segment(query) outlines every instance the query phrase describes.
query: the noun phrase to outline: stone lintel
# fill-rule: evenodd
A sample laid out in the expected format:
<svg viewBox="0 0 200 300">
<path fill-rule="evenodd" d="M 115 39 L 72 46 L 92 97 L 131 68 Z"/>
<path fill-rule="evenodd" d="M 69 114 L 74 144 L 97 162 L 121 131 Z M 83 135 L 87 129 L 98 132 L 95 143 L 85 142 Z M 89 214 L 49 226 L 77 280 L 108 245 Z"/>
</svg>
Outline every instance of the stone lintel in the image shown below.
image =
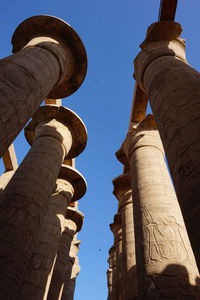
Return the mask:
<svg viewBox="0 0 200 300">
<path fill-rule="evenodd" d="M 45 104 L 48 105 L 54 105 L 61 106 L 62 104 L 62 99 L 56 99 L 46 98 L 45 100 Z"/>
<path fill-rule="evenodd" d="M 35 133 L 35 129 L 39 123 L 49 119 L 55 119 L 61 123 L 69 129 L 71 133 L 72 137 L 72 146 L 70 150 L 65 159 L 71 159 L 77 156 L 85 149 L 87 142 L 87 131 L 85 126 L 83 122 L 79 116 L 71 110 L 62 106 L 48 105 L 44 105 L 39 108 L 34 115 L 29 123 L 25 128 L 25 137 L 31 146 L 34 140 Z"/>
<path fill-rule="evenodd" d="M 67 53 L 69 50 L 72 57 L 73 71 L 73 75 L 69 78 L 68 76 L 60 83 L 51 91 L 48 97 L 57 99 L 58 98 L 63 98 L 68 96 L 75 92 L 79 88 L 83 81 L 85 77 L 87 70 L 87 57 L 86 53 L 85 48 L 80 38 L 70 25 L 58 18 L 52 16 L 44 15 L 37 15 L 39 16 L 34 16 L 27 19 L 20 24 L 15 31 L 12 37 L 13 53 L 17 52 L 23 49 L 23 47 L 33 39 L 37 37 L 48 37 L 52 38 L 56 40 L 65 47 Z"/>
<path fill-rule="evenodd" d="M 84 216 L 80 211 L 75 210 L 72 208 L 68 207 L 66 214 L 66 219 L 70 219 L 71 220 L 75 223 L 77 227 L 77 231 L 75 232 L 79 232 L 81 229 L 83 224 Z"/>
<path fill-rule="evenodd" d="M 3 161 L 5 168 L 6 171 L 12 170 L 16 170 L 18 166 L 17 158 L 16 155 L 15 151 L 14 146 L 15 145 L 11 144 L 4 154 L 2 158 L 3 158 Z"/>
<path fill-rule="evenodd" d="M 174 21 L 175 17 L 177 4 L 178 0 L 162 0 L 160 4 L 159 16 L 159 20 L 162 21 Z"/>
<path fill-rule="evenodd" d="M 113 193 L 118 200 L 120 200 L 121 196 L 128 191 L 131 190 L 131 178 L 130 173 L 126 173 L 117 177 L 112 181 L 114 188 Z"/>
<path fill-rule="evenodd" d="M 137 82 L 135 82 L 135 85 L 133 99 L 132 105 L 130 118 L 130 122 L 129 126 L 131 126 L 132 123 L 138 123 L 142 121 L 145 118 L 148 101 L 148 97 L 145 92 L 141 89 Z"/>
<path fill-rule="evenodd" d="M 78 200 L 83 197 L 86 192 L 87 188 L 87 184 L 85 179 L 82 175 L 82 174 L 72 167 L 67 165 L 62 165 L 58 177 L 59 179 L 63 179 L 69 182 L 73 186 L 74 190 L 74 194 L 71 200 L 73 202 Z"/>
</svg>

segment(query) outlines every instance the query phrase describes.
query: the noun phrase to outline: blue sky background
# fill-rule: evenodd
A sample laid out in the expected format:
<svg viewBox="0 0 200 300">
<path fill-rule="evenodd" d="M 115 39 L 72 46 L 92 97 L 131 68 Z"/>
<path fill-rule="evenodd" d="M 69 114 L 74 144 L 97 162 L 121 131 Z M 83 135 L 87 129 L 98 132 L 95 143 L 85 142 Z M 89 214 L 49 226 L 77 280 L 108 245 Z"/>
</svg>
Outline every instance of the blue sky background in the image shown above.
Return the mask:
<svg viewBox="0 0 200 300">
<path fill-rule="evenodd" d="M 103 0 L 99 1 L 89 0 L 58 1 L 48 0 L 33 1 L 17 0 L 1 0 L 0 25 L 0 34 L 1 38 L 0 53 L 1 58 L 11 54 L 11 37 L 16 27 L 25 19 L 34 15 L 47 14 L 61 18 L 70 24 L 80 36 L 86 48 L 88 59 L 88 70 L 86 78 L 83 84 L 75 94 L 63 100 L 63 104 L 76 112 L 83 119 L 88 131 L 88 144 L 86 149 L 76 160 L 76 167 L 86 178 L 88 185 L 88 190 L 86 194 L 79 202 L 79 208 L 85 215 L 84 226 L 78 237 L 82 240 L 79 253 L 81 271 L 78 277 L 75 296 L 75 300 L 103 300 L 107 298 L 107 289 L 106 276 L 108 251 L 114 241 L 109 226 L 117 209 L 117 201 L 112 194 L 112 180 L 122 174 L 122 166 L 115 157 L 115 153 L 119 148 L 125 137 L 128 126 L 134 86 L 133 73 L 133 60 L 139 51 L 139 45 L 144 39 L 147 27 L 153 22 L 157 21 L 160 2 L 159 0 Z M 200 25 L 200 0 L 179 0 L 177 11 L 176 21 L 182 23 L 184 31 L 182 35 L 186 40 L 186 51 L 188 62 L 197 69 L 199 69 L 200 57 L 199 37 Z M 29 147 L 22 132 L 14 143 L 19 163 L 28 151 Z M 3 173 L 3 166 L 1 161 L 1 170 Z"/>
</svg>

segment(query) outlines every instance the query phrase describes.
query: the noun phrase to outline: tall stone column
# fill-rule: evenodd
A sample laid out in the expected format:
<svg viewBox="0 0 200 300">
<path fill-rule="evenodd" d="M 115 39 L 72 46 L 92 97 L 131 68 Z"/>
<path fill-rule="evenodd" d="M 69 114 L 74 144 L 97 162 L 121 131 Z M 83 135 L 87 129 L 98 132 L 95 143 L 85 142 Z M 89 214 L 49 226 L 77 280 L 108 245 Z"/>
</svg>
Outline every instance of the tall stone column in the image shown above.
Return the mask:
<svg viewBox="0 0 200 300">
<path fill-rule="evenodd" d="M 116 278 L 117 280 L 116 275 L 116 247 L 113 245 L 109 250 L 109 256 L 108 260 L 109 264 L 109 270 L 108 270 L 110 274 L 109 273 L 109 278 L 107 278 L 108 292 L 108 296 L 107 300 L 112 300 L 117 299 L 116 292 L 116 283 L 117 285 Z"/>
<path fill-rule="evenodd" d="M 164 152 L 154 119 L 152 115 L 148 115 L 142 122 L 136 125 L 131 128 L 124 143 L 123 148 L 127 155 L 130 161 L 131 176 L 134 205 L 135 238 L 136 246 L 136 261 L 138 281 L 138 294 L 141 299 L 199 299 L 200 293 L 197 286 L 199 275 L 184 223 L 180 209 L 164 160 Z"/>
<path fill-rule="evenodd" d="M 200 213 L 200 192 L 199 188 L 200 184 L 200 158 L 199 154 L 200 144 L 199 136 L 200 126 L 199 112 L 200 108 L 200 74 L 186 62 L 185 57 L 184 41 L 180 39 L 182 28 L 178 23 L 172 22 L 159 22 L 153 24 L 149 27 L 145 41 L 141 45 L 142 50 L 135 61 L 135 76 L 142 89 L 145 90 L 149 98 L 151 106 L 163 144 L 177 195 L 182 211 L 196 259 L 200 269 L 200 231 L 195 229 L 199 227 Z"/>
<path fill-rule="evenodd" d="M 19 293 L 18 299 L 27 300 L 46 300 L 55 262 L 60 239 L 61 235 L 64 230 L 65 217 L 68 205 L 69 205 L 70 201 L 76 201 L 84 195 L 86 191 L 86 182 L 82 175 L 76 170 L 69 166 L 62 165 L 58 178 L 56 182 L 57 185 L 55 193 L 50 197 L 48 211 L 37 239 L 30 259 L 25 274 Z"/>
<path fill-rule="evenodd" d="M 78 258 L 77 254 L 79 250 L 79 246 L 80 242 L 75 239 L 72 243 L 71 246 L 68 265 L 66 272 L 64 286 L 61 300 L 73 300 L 74 298 L 75 287 L 76 283 L 76 279 L 80 271 L 79 259 Z"/>
<path fill-rule="evenodd" d="M 58 299 L 59 300 L 63 297 L 62 296 L 67 269 L 70 268 L 69 264 L 69 260 L 71 245 L 74 237 L 76 233 L 80 231 L 82 227 L 84 215 L 79 211 L 75 209 L 68 207 L 66 215 L 65 224 L 65 229 L 62 235 L 59 246 L 57 254 L 56 262 L 54 268 L 47 299 L 50 300 Z M 71 276 L 71 272 L 70 270 L 70 274 Z M 70 264 L 71 266 L 71 261 Z"/>
<path fill-rule="evenodd" d="M 134 233 L 133 212 L 133 202 L 132 195 L 131 180 L 130 173 L 126 173 L 118 177 L 113 180 L 113 184 L 114 188 L 113 193 L 119 201 L 119 210 L 121 214 L 122 226 L 122 243 L 123 265 L 123 271 L 122 275 L 123 283 L 122 287 L 123 289 L 123 300 L 132 300 L 136 298 L 137 294 L 137 282 L 135 250 L 135 237 Z"/>
<path fill-rule="evenodd" d="M 122 231 L 121 216 L 120 214 L 116 214 L 114 217 L 114 221 L 111 225 L 110 223 L 110 228 L 113 233 L 114 237 L 114 245 L 116 248 L 116 266 L 115 275 L 113 279 L 115 284 L 114 283 L 113 289 L 115 289 L 115 291 L 113 291 L 113 294 L 116 298 L 113 297 L 113 300 L 115 299 L 122 300 L 122 294 L 123 296 L 122 287 L 122 278 L 123 266 L 122 247 Z"/>
<path fill-rule="evenodd" d="M 25 133 L 29 142 L 34 144 L 3 192 L 0 196 L 0 222 L 1 226 L 0 235 L 0 298 L 5 299 L 14 299 L 21 281 L 23 277 L 25 269 L 33 249 L 33 245 L 37 236 L 48 208 L 48 201 L 54 190 L 61 165 L 65 157 L 71 158 L 72 154 L 75 156 L 82 152 L 86 144 L 87 136 L 85 126 L 78 116 L 70 110 L 63 107 L 49 106 L 43 106 L 38 110 L 33 119 L 26 128 Z"/>
<path fill-rule="evenodd" d="M 13 49 L 14 55 L 5 58 L 0 61 L 0 104 L 1 108 L 0 117 L 0 133 L 1 137 L 0 152 L 0 158 L 8 147 L 23 128 L 29 119 L 35 112 L 42 102 L 47 96 L 51 98 L 63 98 L 71 94 L 79 88 L 85 76 L 87 67 L 87 61 L 85 49 L 79 37 L 73 29 L 65 22 L 57 18 L 49 16 L 34 16 L 21 23 L 17 28 L 12 38 Z"/>
<path fill-rule="evenodd" d="M 109 267 L 106 273 L 107 275 L 107 279 L 108 295 L 107 300 L 112 300 L 112 296 L 113 280 L 113 268 L 111 258 L 109 257 L 107 261 L 109 265 Z"/>
</svg>

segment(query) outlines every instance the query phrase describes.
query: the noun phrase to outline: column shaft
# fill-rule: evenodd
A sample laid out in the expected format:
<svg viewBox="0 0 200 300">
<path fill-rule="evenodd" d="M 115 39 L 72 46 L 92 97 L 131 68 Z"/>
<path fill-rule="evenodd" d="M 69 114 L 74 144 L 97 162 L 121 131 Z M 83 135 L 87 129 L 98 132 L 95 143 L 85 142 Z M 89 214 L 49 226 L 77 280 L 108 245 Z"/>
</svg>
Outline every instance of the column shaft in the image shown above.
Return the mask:
<svg viewBox="0 0 200 300">
<path fill-rule="evenodd" d="M 71 248 L 71 244 L 77 229 L 77 226 L 75 222 L 71 220 L 67 219 L 65 221 L 65 229 L 62 235 L 59 246 L 56 261 L 54 268 L 50 286 L 48 295 L 47 299 L 50 300 L 61 299 L 63 290 L 66 272 L 68 266 L 70 249 Z"/>
<path fill-rule="evenodd" d="M 62 298 L 62 300 L 72 300 L 74 299 L 74 295 L 76 282 L 76 278 L 74 278 L 70 280 L 67 283 L 68 287 L 67 285 L 67 292 L 65 292 L 65 286 L 64 288 Z"/>
<path fill-rule="evenodd" d="M 57 252 L 60 238 L 62 233 L 64 229 L 64 224 L 67 207 L 72 197 L 74 192 L 73 187 L 70 183 L 65 180 L 57 179 L 57 187 L 56 191 L 50 198 L 49 203 L 48 212 L 43 222 L 43 224 L 35 244 L 34 245 L 34 249 L 28 264 L 22 284 L 20 288 L 20 296 L 18 296 L 18 299 L 29 300 L 33 299 L 36 300 L 45 300 L 47 297 L 49 287 L 53 270 Z"/>
<path fill-rule="evenodd" d="M 153 117 L 149 115 L 146 119 L 137 126 L 134 127 L 130 133 L 128 146 L 129 152 L 133 194 L 134 202 L 134 216 L 135 228 L 137 272 L 139 292 L 141 299 L 164 299 L 168 298 L 173 299 L 182 299 L 182 297 L 187 297 L 187 299 L 198 299 L 200 294 L 196 284 L 196 279 L 199 275 L 189 241 L 180 209 L 172 185 L 164 160 L 164 153 L 158 132 Z"/>
<path fill-rule="evenodd" d="M 123 195 L 123 197 L 125 201 L 124 205 L 121 210 L 122 218 L 122 233 L 123 267 L 123 299 L 126 300 L 133 300 L 137 295 L 137 286 L 136 269 L 135 246 L 135 239 L 133 219 L 133 209 L 132 194 L 132 190 L 127 193 Z"/>
<path fill-rule="evenodd" d="M 34 113 L 58 81 L 62 71 L 66 72 L 67 59 L 61 46 L 56 44 L 46 42 L 41 44 L 41 47 L 32 47 L 21 51 L 0 61 L 0 105 L 1 109 L 0 116 L 0 133 L 1 137 L 0 152 L 0 157 L 1 157 L 18 134 L 23 128 L 29 119 Z M 65 70 L 61 70 L 61 64 L 63 69 Z"/>
<path fill-rule="evenodd" d="M 77 240 L 75 239 L 72 243 L 70 251 L 70 257 L 69 264 L 67 268 L 67 273 L 66 271 L 64 286 L 61 300 L 72 300 L 74 299 L 74 295 L 75 289 L 76 279 L 80 271 L 80 269 L 79 262 L 77 254 L 79 249 L 79 245 L 80 244 L 76 245 Z"/>
<path fill-rule="evenodd" d="M 123 266 L 123 262 L 122 245 L 122 229 L 120 232 L 120 237 L 117 242 L 116 245 L 116 264 L 117 282 L 117 286 L 116 284 L 117 292 L 117 299 L 122 300 L 123 294 L 123 285 L 122 280 Z"/>
<path fill-rule="evenodd" d="M 47 123 L 44 122 L 36 127 L 36 137 L 32 147 L 27 155 L 17 170 L 6 188 L 1 195 L 0 200 L 0 222 L 1 226 L 0 237 L 0 256 L 1 260 L 0 277 L 0 283 L 1 287 L 0 294 L 0 298 L 5 299 L 14 299 L 32 251 L 34 242 L 42 223 L 48 207 L 48 201 L 50 196 L 54 190 L 57 177 L 63 160 L 70 148 L 72 143 L 71 135 L 68 129 L 61 123 L 54 120 Z"/>
<path fill-rule="evenodd" d="M 106 300 L 112 300 L 116 299 L 116 268 L 116 250 L 115 246 L 112 246 L 109 251 L 109 267 L 111 270 L 111 274 L 112 274 L 110 282 L 111 289 L 108 292 L 108 299 Z"/>
<path fill-rule="evenodd" d="M 111 300 L 112 298 L 112 284 L 113 278 L 112 274 L 113 276 L 112 268 L 109 268 L 107 271 L 107 280 L 108 294 L 107 300 Z"/>
<path fill-rule="evenodd" d="M 200 73 L 187 64 L 182 55 L 180 60 L 180 37 L 181 27 L 178 33 L 175 29 L 179 24 L 166 22 L 171 36 L 167 38 L 167 31 L 161 30 L 164 25 L 160 22 L 152 25 L 142 51 L 136 59 L 135 64 L 135 73 L 136 77 L 142 84 L 150 100 L 151 106 L 165 150 L 171 174 L 187 228 L 198 266 L 200 269 L 200 231 L 195 229 L 199 227 L 200 207 L 199 197 L 200 193 L 199 189 L 200 183 L 200 155 L 199 157 L 200 143 L 199 135 L 200 127 L 200 120 L 199 116 L 200 104 Z M 160 33 L 160 38 L 156 37 L 156 33 L 152 33 L 154 28 Z M 167 40 L 163 46 L 161 40 Z M 162 52 L 165 51 L 165 56 Z"/>
<path fill-rule="evenodd" d="M 134 299 L 137 295 L 137 285 L 136 268 L 135 247 L 135 243 L 133 215 L 133 205 L 131 184 L 131 180 L 130 173 L 124 173 L 123 175 L 119 176 L 113 180 L 114 189 L 113 193 L 119 201 L 119 211 L 121 215 L 122 227 L 122 254 L 123 258 L 122 275 L 123 285 L 122 283 L 123 289 L 123 299 L 127 300 Z"/>
<path fill-rule="evenodd" d="M 112 230 L 114 237 L 114 243 L 116 259 L 115 262 L 115 270 L 113 276 L 113 300 L 116 299 L 122 300 L 122 278 L 123 266 L 122 247 L 122 231 L 121 220 L 121 216 L 120 214 L 116 214 L 114 218 L 114 223 L 110 224 L 110 229 Z"/>
</svg>

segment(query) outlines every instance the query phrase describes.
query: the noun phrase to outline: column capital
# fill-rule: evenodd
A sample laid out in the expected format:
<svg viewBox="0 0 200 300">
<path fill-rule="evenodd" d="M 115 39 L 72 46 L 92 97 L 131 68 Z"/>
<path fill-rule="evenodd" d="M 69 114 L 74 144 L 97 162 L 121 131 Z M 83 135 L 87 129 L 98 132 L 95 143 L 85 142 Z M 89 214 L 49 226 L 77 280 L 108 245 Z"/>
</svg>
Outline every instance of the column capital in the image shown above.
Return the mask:
<svg viewBox="0 0 200 300">
<path fill-rule="evenodd" d="M 115 214 L 114 218 L 114 222 L 109 225 L 110 226 L 110 230 L 113 232 L 114 238 L 114 244 L 115 244 L 121 239 L 122 225 L 121 214 L 117 213 L 119 214 Z"/>
<path fill-rule="evenodd" d="M 59 176 L 58 174 L 58 179 L 63 179 L 67 181 L 73 186 L 74 192 L 73 196 L 71 200 L 73 202 L 78 200 L 83 197 L 86 192 L 87 188 L 87 184 L 85 179 L 82 175 L 82 174 L 72 167 L 67 165 L 62 165 L 60 171 Z"/>
<path fill-rule="evenodd" d="M 115 152 L 116 157 L 120 163 L 121 162 L 124 166 L 124 172 L 126 173 L 130 171 L 130 168 L 129 161 L 122 147 L 122 145 L 116 153 Z"/>
<path fill-rule="evenodd" d="M 145 91 L 143 84 L 144 75 L 147 68 L 153 61 L 159 58 L 169 56 L 173 56 L 179 58 L 187 63 L 185 56 L 185 41 L 179 37 L 181 36 L 182 28 L 180 24 L 172 21 L 161 21 L 151 24 L 147 31 L 146 37 L 143 43 L 141 43 L 140 47 L 142 50 L 138 55 L 134 61 L 134 72 L 135 72 L 134 76 L 143 91 Z"/>
<path fill-rule="evenodd" d="M 182 28 L 181 24 L 178 23 L 173 21 L 159 21 L 153 23 L 148 27 L 146 35 L 144 42 L 140 45 L 140 48 L 143 49 L 147 44 L 148 43 L 163 40 L 167 41 L 174 40 L 180 41 L 184 46 L 184 42 L 185 41 L 180 38 L 182 32 Z"/>
<path fill-rule="evenodd" d="M 70 64 L 69 68 L 73 71 L 70 77 L 68 73 L 57 84 L 53 89 L 48 96 L 50 98 L 63 98 L 68 96 L 75 92 L 79 88 L 83 81 L 85 77 L 87 69 L 87 57 L 86 53 L 85 48 L 80 38 L 71 26 L 62 20 L 58 18 L 52 16 L 44 15 L 38 15 L 27 19 L 20 24 L 15 31 L 12 37 L 13 53 L 17 52 L 21 50 L 32 40 L 37 37 L 48 37 L 56 40 L 65 50 L 66 54 L 69 58 Z M 39 43 L 43 42 L 42 38 Z"/>
<path fill-rule="evenodd" d="M 124 153 L 123 145 L 123 143 L 119 149 L 115 154 L 119 162 L 120 162 L 125 166 L 129 165 L 129 161 L 125 152 Z M 129 168 L 130 170 L 130 167 Z"/>
<path fill-rule="evenodd" d="M 132 204 L 132 198 L 128 197 L 129 198 L 123 197 L 126 193 L 131 191 L 131 178 L 130 173 L 126 173 L 117 177 L 112 181 L 114 188 L 113 193 L 117 199 L 118 199 L 120 203 L 120 207 L 129 203 L 130 201 Z"/>
<path fill-rule="evenodd" d="M 71 110 L 62 106 L 44 105 L 39 108 L 34 115 L 29 123 L 25 128 L 25 136 L 29 144 L 32 145 L 35 137 L 35 130 L 38 125 L 42 122 L 46 120 L 53 119 L 61 123 L 69 129 L 72 136 L 72 145 L 70 150 L 65 159 L 69 159 L 73 158 L 77 156 L 85 149 L 87 142 L 87 131 L 85 126 L 83 122 L 79 116 Z"/>
<path fill-rule="evenodd" d="M 112 260 L 112 255 L 113 257 L 115 250 L 116 252 L 116 246 L 114 245 L 112 245 L 108 252 L 109 252 L 109 258 L 107 259 L 111 258 Z"/>
<path fill-rule="evenodd" d="M 71 278 L 72 280 L 77 278 L 78 275 L 81 269 L 80 265 L 79 264 L 78 256 L 76 256 L 75 259 L 74 264 L 72 268 Z"/>
<path fill-rule="evenodd" d="M 164 151 L 163 147 L 155 121 L 154 117 L 152 114 L 148 114 L 143 121 L 135 125 L 134 125 L 130 128 L 125 140 L 122 145 L 122 148 L 129 160 L 133 152 L 139 148 L 146 147 L 154 147 L 160 150 L 164 156 Z"/>
<path fill-rule="evenodd" d="M 69 220 L 73 221 L 76 224 L 77 228 L 76 232 L 79 232 L 81 229 L 83 224 L 84 216 L 81 212 L 70 207 L 68 207 L 66 214 L 66 223 L 68 218 Z"/>
<path fill-rule="evenodd" d="M 76 240 L 72 242 L 72 245 L 70 251 L 73 252 L 69 255 L 75 258 L 78 253 L 80 244 L 81 244 L 81 241 L 80 240 Z"/>
</svg>

